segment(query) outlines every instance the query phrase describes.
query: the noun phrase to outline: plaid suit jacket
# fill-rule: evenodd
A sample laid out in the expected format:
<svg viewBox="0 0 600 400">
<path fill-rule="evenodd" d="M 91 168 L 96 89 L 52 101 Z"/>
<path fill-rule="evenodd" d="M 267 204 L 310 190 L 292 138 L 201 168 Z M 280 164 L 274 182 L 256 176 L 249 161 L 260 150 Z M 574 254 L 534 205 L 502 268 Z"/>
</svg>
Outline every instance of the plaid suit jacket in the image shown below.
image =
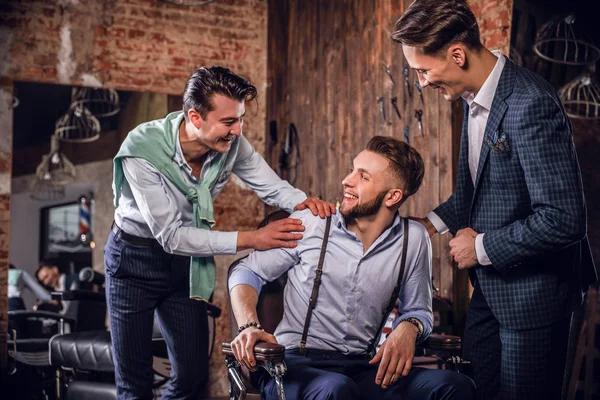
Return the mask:
<svg viewBox="0 0 600 400">
<path fill-rule="evenodd" d="M 595 269 L 586 235 L 586 211 L 580 173 L 569 120 L 553 87 L 540 77 L 507 59 L 492 103 L 482 146 L 475 186 L 469 173 L 467 132 L 468 104 L 464 103 L 465 112 L 460 149 L 458 177 L 454 194 L 434 211 L 445 223 L 452 234 L 465 227 L 470 227 L 479 233 L 485 233 L 483 245 L 493 265 L 476 267 L 469 272 L 472 282 L 480 285 L 487 302 L 502 325 L 515 329 L 528 329 L 547 325 L 564 317 L 582 302 L 582 291 L 597 280 Z"/>
</svg>

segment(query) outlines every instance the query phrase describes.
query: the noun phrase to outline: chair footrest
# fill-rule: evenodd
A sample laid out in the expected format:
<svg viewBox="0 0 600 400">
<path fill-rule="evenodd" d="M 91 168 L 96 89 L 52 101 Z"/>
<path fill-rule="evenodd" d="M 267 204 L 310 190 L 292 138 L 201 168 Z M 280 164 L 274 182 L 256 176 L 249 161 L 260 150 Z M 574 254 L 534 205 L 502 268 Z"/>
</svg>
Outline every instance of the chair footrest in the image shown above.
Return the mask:
<svg viewBox="0 0 600 400">
<path fill-rule="evenodd" d="M 265 342 L 257 342 L 254 348 L 255 357 L 257 361 L 266 361 L 264 362 L 283 360 L 285 353 L 285 346 L 278 344 L 269 343 Z M 234 355 L 230 342 L 222 342 L 222 351 L 224 355 L 230 356 Z"/>
</svg>

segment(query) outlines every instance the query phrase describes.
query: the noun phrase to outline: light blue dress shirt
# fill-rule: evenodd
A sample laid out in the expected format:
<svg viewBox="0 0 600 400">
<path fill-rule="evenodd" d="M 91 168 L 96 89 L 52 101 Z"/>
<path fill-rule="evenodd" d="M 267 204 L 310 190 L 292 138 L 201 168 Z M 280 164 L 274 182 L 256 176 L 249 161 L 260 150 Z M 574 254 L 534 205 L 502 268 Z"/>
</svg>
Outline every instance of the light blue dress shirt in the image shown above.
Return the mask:
<svg viewBox="0 0 600 400">
<path fill-rule="evenodd" d="M 322 281 L 316 306 L 313 312 L 307 339 L 307 348 L 339 351 L 345 354 L 366 354 L 371 339 L 376 335 L 398 278 L 403 244 L 403 220 L 398 214 L 390 227 L 385 230 L 366 252 L 356 234 L 347 228 L 344 218 L 339 211 L 332 216 L 329 240 L 323 267 Z M 229 289 L 241 284 L 252 285 L 259 293 L 263 284 L 276 279 L 287 271 L 288 279 L 284 292 L 284 315 L 275 332 L 276 340 L 288 349 L 299 347 L 327 220 L 312 215 L 308 210 L 293 213 L 291 217 L 301 219 L 305 227 L 304 236 L 295 249 L 283 248 L 253 252 L 239 263 L 230 276 Z M 422 225 L 409 220 L 409 239 L 405 271 L 399 295 L 399 316 L 394 323 L 395 328 L 403 318 L 416 317 L 423 323 L 425 339 L 431 332 L 433 323 L 431 281 L 431 245 L 428 234 Z"/>
<path fill-rule="evenodd" d="M 126 232 L 139 237 L 156 238 L 166 252 L 180 255 L 202 257 L 223 254 L 235 254 L 237 249 L 237 232 L 223 232 L 201 229 L 194 227 L 193 208 L 192 203 L 177 188 L 170 180 L 162 175 L 146 160 L 138 158 L 125 158 L 122 163 L 126 180 L 123 185 L 118 207 L 115 212 L 115 223 Z M 226 162 L 211 192 L 213 200 L 221 192 L 231 173 L 235 174 L 258 195 L 261 200 L 267 204 L 292 212 L 293 208 L 307 198 L 303 192 L 294 188 L 286 181 L 280 179 L 261 156 L 254 149 L 245 137 L 239 136 L 233 142 Z M 199 181 L 193 177 L 191 168 L 185 159 L 178 139 L 174 160 L 180 167 L 182 176 L 191 185 L 197 185 L 201 181 L 208 166 L 214 159 L 216 154 L 211 151 L 206 158 Z M 240 198 L 236 200 L 243 203 L 245 198 Z"/>
</svg>

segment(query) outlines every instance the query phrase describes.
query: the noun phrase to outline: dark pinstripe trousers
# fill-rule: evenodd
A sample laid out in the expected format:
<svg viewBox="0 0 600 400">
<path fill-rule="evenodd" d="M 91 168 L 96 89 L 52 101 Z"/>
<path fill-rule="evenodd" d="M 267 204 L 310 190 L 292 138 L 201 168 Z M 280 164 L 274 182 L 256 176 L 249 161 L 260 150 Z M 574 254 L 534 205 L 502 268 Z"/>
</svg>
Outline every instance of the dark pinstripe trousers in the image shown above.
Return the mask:
<svg viewBox="0 0 600 400">
<path fill-rule="evenodd" d="M 476 285 L 469 305 L 463 347 L 463 357 L 470 362 L 470 374 L 476 385 L 479 400 L 503 400 L 538 399 L 542 400 L 560 399 L 565 366 L 571 315 L 549 326 L 525 330 L 514 330 L 502 326 L 492 313 L 479 285 Z"/>
<path fill-rule="evenodd" d="M 155 313 L 163 336 L 166 342 L 172 367 L 170 380 L 164 399 L 196 399 L 208 378 L 208 327 L 205 303 L 189 299 L 189 258 L 166 253 L 160 246 L 139 246 L 129 244 L 111 233 L 105 248 L 106 292 L 110 323 L 118 398 L 122 400 L 139 399 L 152 399 L 153 372 L 152 367 L 152 336 L 153 320 Z"/>
</svg>

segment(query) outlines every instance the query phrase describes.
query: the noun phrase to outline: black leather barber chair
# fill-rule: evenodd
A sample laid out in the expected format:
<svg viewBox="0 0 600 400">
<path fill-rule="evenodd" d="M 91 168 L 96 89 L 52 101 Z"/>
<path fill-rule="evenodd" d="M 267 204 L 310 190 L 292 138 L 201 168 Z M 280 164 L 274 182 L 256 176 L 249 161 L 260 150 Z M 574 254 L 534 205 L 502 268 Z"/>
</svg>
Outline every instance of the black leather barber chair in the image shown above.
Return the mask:
<svg viewBox="0 0 600 400">
<path fill-rule="evenodd" d="M 459 366 L 466 362 L 461 359 L 461 338 L 457 336 L 433 333 L 428 339 L 417 347 L 414 366 L 425 366 L 457 370 Z M 230 385 L 229 395 L 231 400 L 260 400 L 260 392 L 258 388 L 258 374 L 250 372 L 241 366 L 234 357 L 230 342 L 222 342 L 222 351 L 225 355 Z M 283 315 L 283 298 L 284 288 L 287 281 L 287 276 L 283 276 L 272 282 L 268 282 L 262 289 L 258 299 L 257 312 L 259 320 L 264 330 L 270 333 L 274 332 Z M 281 345 L 262 342 L 258 342 L 254 349 L 257 365 L 267 371 L 276 380 L 280 399 L 285 399 L 283 392 L 283 382 L 286 369 L 284 358 L 285 347 Z M 290 215 L 283 211 L 276 211 L 265 218 L 258 227 L 260 228 L 271 222 L 285 218 Z M 231 336 L 235 337 L 238 327 L 233 311 L 231 314 Z M 239 261 L 235 261 L 229 268 L 228 277 L 232 271 Z"/>
<path fill-rule="evenodd" d="M 7 345 L 8 355 L 8 374 L 4 394 L 9 398 L 47 398 L 54 399 L 54 370 L 50 365 L 48 355 L 50 338 L 61 330 L 75 325 L 75 321 L 71 318 L 54 312 L 40 311 L 8 311 L 9 328 Z"/>
<path fill-rule="evenodd" d="M 88 400 L 110 400 L 117 399 L 115 384 L 110 332 L 104 330 L 77 332 L 55 336 L 51 339 L 49 357 L 51 365 L 56 368 L 57 384 L 57 398 L 67 400 L 83 399 Z M 155 381 L 153 388 L 156 396 L 160 397 L 160 389 L 169 380 L 171 367 L 168 357 L 166 344 L 155 319 L 153 331 L 153 368 L 155 375 Z M 79 291 L 53 292 L 53 298 L 64 300 L 83 299 L 105 303 L 105 292 L 96 293 L 101 296 L 95 296 Z M 207 307 L 207 312 L 209 320 L 209 358 L 214 344 L 215 319 L 220 317 L 221 309 L 209 303 Z"/>
</svg>

